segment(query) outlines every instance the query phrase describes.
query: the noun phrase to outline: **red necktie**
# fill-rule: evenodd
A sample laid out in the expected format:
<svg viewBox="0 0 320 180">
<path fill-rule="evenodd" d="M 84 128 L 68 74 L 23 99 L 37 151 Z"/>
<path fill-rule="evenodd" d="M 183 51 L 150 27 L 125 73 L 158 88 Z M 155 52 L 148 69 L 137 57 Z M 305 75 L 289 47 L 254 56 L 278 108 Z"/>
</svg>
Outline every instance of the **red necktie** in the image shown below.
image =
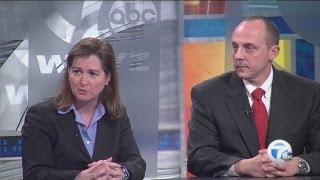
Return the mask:
<svg viewBox="0 0 320 180">
<path fill-rule="evenodd" d="M 251 95 L 252 95 L 253 102 L 252 107 L 253 117 L 255 121 L 256 128 L 258 136 L 259 144 L 260 149 L 265 149 L 266 143 L 266 139 L 268 123 L 268 116 L 266 108 L 261 98 L 265 93 L 264 89 L 258 88 L 254 90 Z"/>
</svg>

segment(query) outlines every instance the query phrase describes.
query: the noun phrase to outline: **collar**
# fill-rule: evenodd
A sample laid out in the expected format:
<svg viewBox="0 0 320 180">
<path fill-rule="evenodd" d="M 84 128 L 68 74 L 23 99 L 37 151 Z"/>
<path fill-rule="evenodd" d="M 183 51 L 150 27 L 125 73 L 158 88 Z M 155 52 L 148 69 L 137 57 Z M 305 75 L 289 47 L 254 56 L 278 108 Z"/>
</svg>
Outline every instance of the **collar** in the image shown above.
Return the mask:
<svg viewBox="0 0 320 180">
<path fill-rule="evenodd" d="M 71 111 L 72 110 L 74 110 L 74 112 L 78 112 L 77 111 L 73 103 L 68 109 L 64 110 L 59 110 L 58 113 L 61 114 L 65 114 Z M 98 106 L 97 106 L 95 111 L 97 111 L 102 114 L 106 113 L 105 112 L 105 109 L 103 105 L 101 104 L 103 103 L 99 103 Z"/>
<path fill-rule="evenodd" d="M 270 99 L 271 93 L 271 87 L 273 79 L 273 68 L 271 68 L 271 71 L 268 77 L 264 83 L 259 87 L 256 87 L 250 83 L 246 80 L 243 79 L 243 82 L 246 88 L 247 92 L 247 93 L 251 95 L 251 94 L 256 88 L 260 88 L 264 90 L 266 93 L 265 92 L 265 97 L 268 99 Z"/>
</svg>

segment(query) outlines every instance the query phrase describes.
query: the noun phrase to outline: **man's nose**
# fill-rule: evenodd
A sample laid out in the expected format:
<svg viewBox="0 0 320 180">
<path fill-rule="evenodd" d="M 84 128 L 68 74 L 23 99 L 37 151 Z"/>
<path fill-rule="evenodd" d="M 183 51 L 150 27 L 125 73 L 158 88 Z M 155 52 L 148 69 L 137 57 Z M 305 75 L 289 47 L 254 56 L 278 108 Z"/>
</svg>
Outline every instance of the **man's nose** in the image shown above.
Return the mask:
<svg viewBox="0 0 320 180">
<path fill-rule="evenodd" d="M 243 58 L 244 49 L 240 47 L 239 47 L 235 53 L 234 51 L 234 58 L 238 60 L 242 60 L 244 57 Z"/>
</svg>

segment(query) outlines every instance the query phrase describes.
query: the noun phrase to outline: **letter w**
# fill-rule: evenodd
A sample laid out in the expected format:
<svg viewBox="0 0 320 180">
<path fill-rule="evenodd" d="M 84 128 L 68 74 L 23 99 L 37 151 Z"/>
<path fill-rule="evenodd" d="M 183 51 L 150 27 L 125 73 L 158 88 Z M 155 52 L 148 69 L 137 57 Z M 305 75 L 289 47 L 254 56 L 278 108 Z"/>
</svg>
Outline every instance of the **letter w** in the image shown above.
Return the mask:
<svg viewBox="0 0 320 180">
<path fill-rule="evenodd" d="M 24 98 L 25 97 L 27 101 L 28 99 L 28 86 L 26 85 L 19 86 L 17 91 L 17 93 L 14 85 L 6 85 L 5 87 L 9 102 L 10 105 L 17 105 L 21 104 Z"/>
<path fill-rule="evenodd" d="M 55 66 L 58 73 L 60 73 L 64 68 L 64 64 L 62 63 L 61 56 L 59 55 L 51 55 L 47 63 L 45 56 L 43 55 L 37 55 L 37 58 L 41 74 L 51 74 L 53 70 L 54 66 Z"/>
</svg>

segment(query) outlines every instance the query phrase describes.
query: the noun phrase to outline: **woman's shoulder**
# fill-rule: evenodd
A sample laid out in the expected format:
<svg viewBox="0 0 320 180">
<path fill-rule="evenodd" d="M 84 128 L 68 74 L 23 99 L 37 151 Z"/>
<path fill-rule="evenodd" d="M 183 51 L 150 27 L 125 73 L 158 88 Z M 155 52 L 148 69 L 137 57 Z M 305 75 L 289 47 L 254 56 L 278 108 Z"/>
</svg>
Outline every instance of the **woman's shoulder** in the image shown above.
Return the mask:
<svg viewBox="0 0 320 180">
<path fill-rule="evenodd" d="M 24 135 L 36 133 L 43 133 L 50 136 L 56 133 L 55 126 L 56 114 L 57 114 L 55 109 L 54 106 L 52 99 L 47 99 L 45 100 L 37 103 L 31 106 L 30 107 L 27 112 L 25 118 L 24 124 L 22 130 L 22 134 Z"/>
<path fill-rule="evenodd" d="M 55 104 L 53 102 L 53 98 L 47 98 L 49 99 L 45 99 L 42 101 L 30 106 L 29 110 L 35 110 L 44 112 L 53 111 L 57 111 Z"/>
</svg>

